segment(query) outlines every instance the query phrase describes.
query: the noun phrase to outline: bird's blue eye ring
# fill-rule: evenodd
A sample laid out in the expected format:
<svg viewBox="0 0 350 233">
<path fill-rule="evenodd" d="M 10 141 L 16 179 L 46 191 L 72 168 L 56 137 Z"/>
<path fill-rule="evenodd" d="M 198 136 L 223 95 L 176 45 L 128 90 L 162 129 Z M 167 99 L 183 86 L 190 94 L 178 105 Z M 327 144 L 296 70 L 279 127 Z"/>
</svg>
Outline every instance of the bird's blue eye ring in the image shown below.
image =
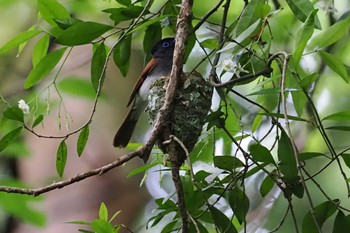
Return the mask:
<svg viewBox="0 0 350 233">
<path fill-rule="evenodd" d="M 163 42 L 162 45 L 163 48 L 165 48 L 169 47 L 170 44 L 167 42 Z"/>
</svg>

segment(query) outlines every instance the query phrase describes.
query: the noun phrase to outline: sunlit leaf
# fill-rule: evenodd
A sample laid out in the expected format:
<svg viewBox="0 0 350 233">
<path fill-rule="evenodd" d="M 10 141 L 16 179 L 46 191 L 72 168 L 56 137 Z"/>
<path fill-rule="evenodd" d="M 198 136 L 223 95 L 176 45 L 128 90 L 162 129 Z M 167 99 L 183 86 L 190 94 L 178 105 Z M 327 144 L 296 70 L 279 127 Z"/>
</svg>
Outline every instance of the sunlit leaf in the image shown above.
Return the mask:
<svg viewBox="0 0 350 233">
<path fill-rule="evenodd" d="M 118 45 L 116 46 L 114 51 L 113 54 L 113 58 L 115 63 L 118 67 L 121 73 L 124 77 L 127 75 L 129 69 L 131 52 L 131 45 L 132 37 L 133 36 L 129 35 L 121 41 L 120 41 Z"/>
<path fill-rule="evenodd" d="M 253 144 L 249 146 L 249 150 L 253 158 L 254 159 L 260 162 L 269 163 L 274 164 L 275 162 L 269 150 L 265 147 L 260 144 Z"/>
<path fill-rule="evenodd" d="M 70 46 L 80 45 L 89 43 L 113 28 L 112 26 L 94 22 L 78 22 L 65 30 L 56 38 L 56 42 L 63 45 Z"/>
<path fill-rule="evenodd" d="M 118 227 L 115 228 L 112 224 L 107 221 L 101 219 L 97 219 L 93 221 L 92 220 L 91 225 L 92 229 L 97 233 L 114 233 L 116 232 L 116 228 L 120 228 Z"/>
<path fill-rule="evenodd" d="M 330 68 L 335 72 L 347 83 L 349 82 L 348 74 L 346 69 L 342 61 L 337 57 L 331 54 L 321 50 L 320 49 L 319 53 L 322 59 L 327 65 Z"/>
<path fill-rule="evenodd" d="M 310 49 L 314 49 L 326 47 L 336 42 L 342 38 L 343 38 L 346 33 L 348 32 L 350 23 L 350 17 L 345 19 L 337 22 L 328 28 L 324 30 L 323 30 L 312 39 L 309 45 Z"/>
<path fill-rule="evenodd" d="M 23 127 L 19 127 L 11 131 L 4 136 L 0 139 L 0 152 L 1 152 L 5 149 L 12 143 L 14 143 L 17 138 L 20 134 Z"/>
<path fill-rule="evenodd" d="M 30 39 L 34 37 L 43 32 L 42 30 L 38 30 L 34 29 L 35 30 L 29 30 L 21 33 L 17 35 L 9 41 L 3 45 L 0 49 L 0 54 L 4 53 L 24 43 Z"/>
<path fill-rule="evenodd" d="M 49 34 L 45 34 L 37 43 L 34 48 L 32 55 L 32 64 L 34 68 L 37 64 L 38 64 L 40 60 L 46 56 L 48 51 L 49 45 Z"/>
<path fill-rule="evenodd" d="M 61 19 L 70 18 L 70 14 L 69 13 L 65 7 L 55 0 L 38 0 L 38 8 L 41 15 L 45 20 L 47 22 L 52 26 L 56 25 L 55 24 L 54 19 Z"/>
<path fill-rule="evenodd" d="M 86 125 L 81 131 L 78 138 L 77 143 L 77 153 L 79 157 L 81 156 L 84 150 L 88 140 L 89 136 L 89 125 Z"/>
<path fill-rule="evenodd" d="M 57 50 L 56 50 L 48 54 L 40 60 L 38 64 L 32 69 L 27 78 L 25 82 L 24 87 L 27 89 L 33 86 L 51 72 L 52 70 L 58 63 L 64 54 L 66 50 L 66 48 L 62 48 Z"/>
<path fill-rule="evenodd" d="M 65 140 L 63 140 L 59 145 L 57 152 L 56 163 L 56 170 L 59 176 L 62 177 L 64 172 L 65 167 L 67 159 L 67 146 L 65 142 Z"/>
<path fill-rule="evenodd" d="M 326 220 L 336 212 L 339 201 L 340 200 L 334 200 L 332 201 L 327 201 L 317 206 L 313 209 L 313 213 L 312 214 L 310 210 L 303 219 L 302 228 L 302 232 L 305 233 L 318 233 L 319 231 L 314 221 L 314 217 L 315 217 L 317 224 L 321 229 L 323 225 Z"/>
<path fill-rule="evenodd" d="M 99 212 L 99 219 L 103 220 L 108 221 L 108 211 L 106 206 L 103 201 L 100 205 Z"/>
<path fill-rule="evenodd" d="M 297 19 L 303 22 L 305 22 L 307 18 L 314 9 L 313 4 L 308 0 L 286 0 L 287 3 L 290 8 Z M 315 26 L 317 29 L 321 29 L 320 21 L 319 20 L 317 16 L 316 15 L 315 22 Z"/>
</svg>

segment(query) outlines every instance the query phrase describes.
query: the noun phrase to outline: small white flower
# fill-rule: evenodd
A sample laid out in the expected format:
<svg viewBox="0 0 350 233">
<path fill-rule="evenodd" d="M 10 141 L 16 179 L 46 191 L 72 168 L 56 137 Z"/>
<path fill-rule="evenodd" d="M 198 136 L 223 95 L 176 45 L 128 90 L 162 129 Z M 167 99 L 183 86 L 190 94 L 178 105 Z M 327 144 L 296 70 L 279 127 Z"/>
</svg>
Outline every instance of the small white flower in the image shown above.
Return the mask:
<svg viewBox="0 0 350 233">
<path fill-rule="evenodd" d="M 18 108 L 21 109 L 24 114 L 28 114 L 30 113 L 30 109 L 28 104 L 22 99 L 18 101 Z"/>
<path fill-rule="evenodd" d="M 240 73 L 242 72 L 246 73 L 250 73 L 242 67 L 241 64 L 236 62 L 230 58 L 225 58 L 227 59 L 223 60 L 221 64 L 224 71 L 225 70 L 227 72 L 233 73 L 238 77 L 240 77 Z"/>
<path fill-rule="evenodd" d="M 235 73 L 236 69 L 236 63 L 230 58 L 226 58 L 226 59 L 222 61 L 222 68 L 227 72 Z"/>
</svg>

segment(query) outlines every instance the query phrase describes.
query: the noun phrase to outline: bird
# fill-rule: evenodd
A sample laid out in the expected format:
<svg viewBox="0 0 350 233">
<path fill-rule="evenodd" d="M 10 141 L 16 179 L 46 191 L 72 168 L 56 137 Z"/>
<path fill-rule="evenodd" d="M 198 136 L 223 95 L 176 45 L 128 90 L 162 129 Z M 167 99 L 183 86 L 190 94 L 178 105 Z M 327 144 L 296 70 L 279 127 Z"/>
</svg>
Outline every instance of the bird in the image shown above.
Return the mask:
<svg viewBox="0 0 350 233">
<path fill-rule="evenodd" d="M 172 68 L 173 55 L 175 44 L 175 38 L 165 38 L 156 43 L 151 49 L 151 53 L 152 57 L 143 70 L 138 80 L 133 89 L 128 102 L 127 107 L 131 105 L 131 107 L 123 122 L 115 135 L 113 142 L 114 147 L 125 148 L 128 144 L 132 135 L 139 118 L 141 114 L 145 109 L 147 105 L 150 88 L 151 84 L 155 81 L 163 76 L 169 76 Z"/>
</svg>

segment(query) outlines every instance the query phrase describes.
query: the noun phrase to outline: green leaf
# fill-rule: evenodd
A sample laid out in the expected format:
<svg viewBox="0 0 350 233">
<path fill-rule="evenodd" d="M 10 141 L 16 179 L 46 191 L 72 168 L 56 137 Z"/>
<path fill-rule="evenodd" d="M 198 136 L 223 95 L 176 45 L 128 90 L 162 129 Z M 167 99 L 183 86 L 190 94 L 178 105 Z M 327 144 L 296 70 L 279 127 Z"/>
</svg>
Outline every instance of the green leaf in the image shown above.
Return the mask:
<svg viewBox="0 0 350 233">
<path fill-rule="evenodd" d="M 60 44 L 68 46 L 72 46 L 86 44 L 91 42 L 95 39 L 102 35 L 113 28 L 112 26 L 98 23 L 94 22 L 78 22 L 65 30 L 56 38 L 56 42 Z"/>
<path fill-rule="evenodd" d="M 33 86 L 51 72 L 52 70 L 58 63 L 64 54 L 66 50 L 66 48 L 61 48 L 50 53 L 40 60 L 38 64 L 31 70 L 25 82 L 24 87 L 27 89 Z"/>
<path fill-rule="evenodd" d="M 146 53 L 150 56 L 150 53 L 152 48 L 157 42 L 161 40 L 162 34 L 162 30 L 161 26 L 159 22 L 156 22 L 147 27 L 143 41 L 143 48 Z"/>
<path fill-rule="evenodd" d="M 258 129 L 262 122 L 263 118 L 262 112 L 263 113 L 265 112 L 262 110 L 261 109 L 255 118 L 252 124 L 252 133 L 253 133 Z"/>
<path fill-rule="evenodd" d="M 97 233 L 116 233 L 119 227 L 114 228 L 112 224 L 104 220 L 100 219 L 97 219 L 93 221 L 92 220 L 91 225 L 92 229 Z"/>
<path fill-rule="evenodd" d="M 48 51 L 49 45 L 49 34 L 46 34 L 38 41 L 33 50 L 32 57 L 32 64 L 34 68 L 39 62 L 42 58 L 46 56 Z"/>
<path fill-rule="evenodd" d="M 91 65 L 91 80 L 93 88 L 96 93 L 101 90 L 104 82 L 105 76 L 105 72 L 104 68 L 107 56 L 106 53 L 106 48 L 104 44 L 105 43 L 101 43 L 96 49 L 93 54 Z"/>
<path fill-rule="evenodd" d="M 296 48 L 293 55 L 294 58 L 296 63 L 300 63 L 299 62 L 304 51 L 306 47 L 307 43 L 313 34 L 314 30 L 314 25 L 315 17 L 317 13 L 318 10 L 317 9 L 313 9 L 310 14 L 306 20 L 302 28 L 299 33 L 299 37 L 297 41 L 296 39 Z"/>
<path fill-rule="evenodd" d="M 78 19 L 72 18 L 69 18 L 65 19 L 54 19 L 55 23 L 59 26 L 58 27 L 64 30 L 72 26 L 77 23 L 83 22 L 83 21 Z"/>
<path fill-rule="evenodd" d="M 348 168 L 350 168 L 350 154 L 343 153 L 342 155 L 341 153 L 341 156 L 345 163 Z"/>
<path fill-rule="evenodd" d="M 314 221 L 314 218 L 315 217 L 317 223 L 320 228 L 322 228 L 322 226 L 326 220 L 336 212 L 337 208 L 337 204 L 334 203 L 339 203 L 339 200 L 335 200 L 331 201 L 327 201 L 317 206 L 313 209 L 314 217 L 313 216 L 310 210 L 306 215 L 303 220 L 302 227 L 302 232 L 305 233 L 317 233 L 319 232 L 316 225 Z"/>
<path fill-rule="evenodd" d="M 265 1 L 263 0 L 252 0 L 254 1 L 250 1 L 246 7 L 245 7 L 239 20 L 236 27 L 236 35 L 239 35 L 243 32 L 251 25 L 259 19 L 259 15 L 256 13 L 260 11 L 263 6 Z"/>
<path fill-rule="evenodd" d="M 285 117 L 285 115 L 280 113 L 269 113 L 263 112 L 258 114 L 263 115 L 270 116 L 272 117 L 284 119 Z M 300 117 L 289 115 L 287 115 L 288 119 L 291 120 L 305 122 L 309 122 L 308 120 Z"/>
<path fill-rule="evenodd" d="M 217 39 L 212 38 L 208 38 L 210 39 L 207 39 L 199 43 L 205 48 L 207 48 L 213 50 L 217 48 L 218 48 L 219 44 L 217 43 L 219 43 Z"/>
<path fill-rule="evenodd" d="M 116 0 L 117 2 L 125 6 L 127 6 L 131 5 L 131 0 Z"/>
<path fill-rule="evenodd" d="M 278 142 L 278 157 L 280 161 L 279 166 L 279 168 L 281 172 L 286 178 L 290 179 L 294 179 L 298 176 L 298 172 L 297 168 L 294 154 L 292 146 L 292 143 L 289 138 L 285 132 L 286 131 L 282 131 L 281 134 L 280 138 Z"/>
<path fill-rule="evenodd" d="M 237 158 L 233 156 L 215 156 L 214 159 L 214 166 L 224 170 L 231 171 L 239 167 L 243 167 L 244 165 L 242 161 Z"/>
<path fill-rule="evenodd" d="M 274 88 L 265 88 L 255 92 L 248 94 L 248 96 L 257 95 L 266 95 L 280 93 L 281 91 L 282 90 L 278 87 Z M 301 91 L 301 89 L 293 88 L 285 88 L 285 92 L 292 92 Z"/>
<path fill-rule="evenodd" d="M 336 42 L 342 38 L 344 37 L 344 36 L 348 31 L 350 23 L 350 17 L 345 19 L 337 22 L 328 28 L 322 31 L 313 38 L 310 42 L 309 46 L 311 50 L 313 50 L 321 48 L 326 47 Z"/>
<path fill-rule="evenodd" d="M 249 146 L 249 150 L 253 158 L 258 161 L 261 162 L 267 163 L 274 164 L 275 162 L 269 150 L 265 147 L 260 144 L 253 144 Z"/>
<path fill-rule="evenodd" d="M 235 188 L 232 190 L 228 190 L 226 194 L 227 199 L 230 206 L 234 214 L 240 223 L 241 224 L 244 222 L 246 214 L 248 213 L 250 203 L 248 198 L 244 192 L 240 189 L 239 188 Z"/>
<path fill-rule="evenodd" d="M 188 58 L 189 57 L 191 52 L 192 52 L 196 42 L 196 37 L 195 33 L 191 33 L 187 39 L 187 41 L 185 43 L 185 48 L 184 61 L 186 62 Z"/>
<path fill-rule="evenodd" d="M 65 142 L 65 140 L 63 140 L 59 145 L 57 152 L 56 163 L 56 170 L 59 176 L 62 177 L 64 172 L 65 167 L 67 159 L 67 146 Z"/>
<path fill-rule="evenodd" d="M 302 152 L 304 153 L 299 153 L 299 159 L 302 161 L 309 160 L 307 159 L 312 159 L 318 157 L 325 157 L 325 154 L 316 152 Z"/>
<path fill-rule="evenodd" d="M 3 114 L 4 117 L 11 120 L 17 121 L 23 123 L 24 123 L 24 116 L 22 110 L 17 107 L 18 106 L 15 106 L 11 107 L 5 110 L 5 112 Z"/>
<path fill-rule="evenodd" d="M 155 23 L 157 23 L 161 21 L 167 17 L 169 16 L 163 15 L 161 16 L 160 16 L 156 18 L 144 21 L 137 26 L 135 27 L 130 31 L 129 31 L 127 35 L 131 34 L 136 31 L 145 30 L 147 29 L 144 29 Z"/>
<path fill-rule="evenodd" d="M 34 121 L 32 127 L 33 128 L 40 124 L 43 120 L 44 119 L 43 115 L 39 115 Z"/>
<path fill-rule="evenodd" d="M 115 25 L 116 25 L 124 21 L 127 21 L 136 18 L 141 14 L 144 9 L 144 8 L 140 6 L 130 5 L 128 7 L 116 8 L 111 8 L 103 10 L 103 12 L 111 14 L 110 15 L 110 19 L 113 20 Z M 147 13 L 148 13 L 148 11 L 144 12 Z"/>
<path fill-rule="evenodd" d="M 130 172 L 129 173 L 127 176 L 127 177 L 131 177 L 141 173 L 145 172 L 149 169 L 155 166 L 160 164 L 159 162 L 155 162 L 157 163 L 147 164 L 143 165 L 135 169 L 134 169 Z"/>
<path fill-rule="evenodd" d="M 45 20 L 47 22 L 52 26 L 54 26 L 56 25 L 54 21 L 54 19 L 61 19 L 70 18 L 70 14 L 69 13 L 65 7 L 55 0 L 38 0 L 38 8 L 41 15 Z"/>
<path fill-rule="evenodd" d="M 350 131 L 350 126 L 333 126 L 331 127 L 326 127 L 325 129 L 331 130 L 346 131 Z"/>
<path fill-rule="evenodd" d="M 332 233 L 344 233 L 344 229 L 349 229 L 350 227 L 350 221 L 348 221 L 343 211 L 339 210 L 335 218 L 333 226 L 333 230 Z"/>
<path fill-rule="evenodd" d="M 266 176 L 262 183 L 260 187 L 260 195 L 261 193 L 262 197 L 264 197 L 271 191 L 275 184 L 275 182 L 270 176 Z"/>
<path fill-rule="evenodd" d="M 91 82 L 81 78 L 77 77 L 66 77 L 58 82 L 58 88 L 62 91 L 68 94 L 75 96 L 93 99 L 95 98 L 96 94 L 92 86 Z"/>
<path fill-rule="evenodd" d="M 22 129 L 22 127 L 19 127 L 15 129 L 6 134 L 5 136 L 1 138 L 0 143 L 0 152 L 1 152 L 8 147 L 11 143 L 15 142 L 15 141 L 20 134 Z"/>
<path fill-rule="evenodd" d="M 209 210 L 210 210 L 211 215 L 215 225 L 218 230 L 223 233 L 226 232 L 234 233 L 238 233 L 237 229 L 234 226 L 228 217 L 223 213 L 219 210 L 213 206 L 210 206 Z"/>
<path fill-rule="evenodd" d="M 3 45 L 0 49 L 0 54 L 2 54 L 22 44 L 26 42 L 30 39 L 34 37 L 43 32 L 42 30 L 35 30 L 30 29 L 30 30 L 23 32 L 17 35 L 9 41 Z"/>
<path fill-rule="evenodd" d="M 300 85 L 301 87 L 307 90 L 312 84 L 313 83 L 319 78 L 319 74 L 318 73 L 314 73 L 310 75 L 305 77 L 302 80 L 301 78 Z"/>
<path fill-rule="evenodd" d="M 231 42 L 229 43 L 220 50 L 217 52 L 224 52 L 226 51 L 235 52 L 242 48 L 241 47 L 243 44 L 244 46 L 243 42 L 255 33 L 258 28 L 261 27 L 261 20 L 259 19 L 251 25 L 244 31 L 238 36 L 235 38 L 235 42 Z"/>
<path fill-rule="evenodd" d="M 103 201 L 100 205 L 99 212 L 99 219 L 102 220 L 108 221 L 108 211 L 106 206 Z"/>
<path fill-rule="evenodd" d="M 121 73 L 124 77 L 127 75 L 129 68 L 130 63 L 131 45 L 132 37 L 133 36 L 129 35 L 128 36 L 118 43 L 118 44 L 115 48 L 114 52 L 113 53 L 113 58 L 115 63 L 118 67 Z"/>
<path fill-rule="evenodd" d="M 347 83 L 349 82 L 348 74 L 346 68 L 342 62 L 339 58 L 331 54 L 321 50 L 320 49 L 319 53 L 323 61 L 335 72 Z"/>
<path fill-rule="evenodd" d="M 308 0 L 286 0 L 286 1 L 293 13 L 299 21 L 305 22 L 307 18 L 314 9 L 313 4 Z M 320 21 L 319 20 L 317 16 L 316 15 L 315 22 L 315 26 L 317 29 L 321 29 Z"/>
<path fill-rule="evenodd" d="M 349 121 L 350 119 L 350 111 L 343 111 L 339 112 L 329 115 L 322 119 L 322 121 L 326 120 L 339 121 Z"/>
<path fill-rule="evenodd" d="M 79 157 L 81 156 L 84 150 L 89 137 L 89 125 L 86 125 L 81 131 L 78 138 L 77 145 L 77 152 Z"/>
</svg>

